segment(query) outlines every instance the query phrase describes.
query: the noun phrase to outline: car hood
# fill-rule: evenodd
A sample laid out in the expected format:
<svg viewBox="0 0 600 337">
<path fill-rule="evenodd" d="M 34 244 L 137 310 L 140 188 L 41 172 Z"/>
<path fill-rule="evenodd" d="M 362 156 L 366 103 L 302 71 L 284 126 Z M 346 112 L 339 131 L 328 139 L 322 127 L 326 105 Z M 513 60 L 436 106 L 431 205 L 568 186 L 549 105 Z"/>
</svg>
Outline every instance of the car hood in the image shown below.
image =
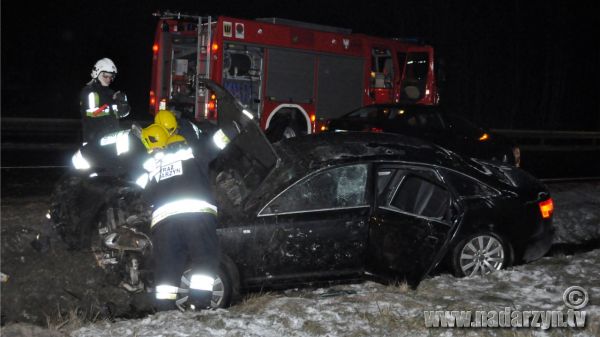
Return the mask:
<svg viewBox="0 0 600 337">
<path fill-rule="evenodd" d="M 219 131 L 229 139 L 229 143 L 211 164 L 211 177 L 215 186 L 215 195 L 219 208 L 229 210 L 228 214 L 235 213 L 251 193 L 265 182 L 280 160 L 275 151 L 255 120 L 252 113 L 248 111 L 223 87 L 208 79 L 203 79 L 199 82 L 217 96 L 218 122 Z"/>
</svg>

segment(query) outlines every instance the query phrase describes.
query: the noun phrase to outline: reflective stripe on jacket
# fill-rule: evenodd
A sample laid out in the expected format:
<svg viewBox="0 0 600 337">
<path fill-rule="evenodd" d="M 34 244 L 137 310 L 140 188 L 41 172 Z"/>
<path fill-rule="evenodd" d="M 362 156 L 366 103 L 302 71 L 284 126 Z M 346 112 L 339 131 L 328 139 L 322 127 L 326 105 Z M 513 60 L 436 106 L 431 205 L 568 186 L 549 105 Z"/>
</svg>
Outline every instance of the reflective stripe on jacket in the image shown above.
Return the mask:
<svg viewBox="0 0 600 337">
<path fill-rule="evenodd" d="M 152 214 L 151 228 L 159 222 L 171 216 L 184 213 L 209 213 L 217 215 L 217 207 L 203 200 L 197 199 L 183 199 L 168 203 L 157 208 Z"/>
</svg>

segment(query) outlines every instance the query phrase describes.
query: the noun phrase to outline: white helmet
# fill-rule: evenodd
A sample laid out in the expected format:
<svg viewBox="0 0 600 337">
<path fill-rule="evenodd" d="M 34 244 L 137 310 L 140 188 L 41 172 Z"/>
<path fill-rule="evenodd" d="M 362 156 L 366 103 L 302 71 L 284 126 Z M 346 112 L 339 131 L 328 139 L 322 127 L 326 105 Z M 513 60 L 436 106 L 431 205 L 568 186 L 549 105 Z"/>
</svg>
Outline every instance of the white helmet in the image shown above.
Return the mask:
<svg viewBox="0 0 600 337">
<path fill-rule="evenodd" d="M 107 58 L 104 58 L 97 61 L 92 70 L 91 75 L 92 78 L 95 79 L 99 76 L 101 72 L 109 72 L 114 74 L 115 76 L 117 73 L 117 69 L 115 65 L 111 59 Z"/>
</svg>

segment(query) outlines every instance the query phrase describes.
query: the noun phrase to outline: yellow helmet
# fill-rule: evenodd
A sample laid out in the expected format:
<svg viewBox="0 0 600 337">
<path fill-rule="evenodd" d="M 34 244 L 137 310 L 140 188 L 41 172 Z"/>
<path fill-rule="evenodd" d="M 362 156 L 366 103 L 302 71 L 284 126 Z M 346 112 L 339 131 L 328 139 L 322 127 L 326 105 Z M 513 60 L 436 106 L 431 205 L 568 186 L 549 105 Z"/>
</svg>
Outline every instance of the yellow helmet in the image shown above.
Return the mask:
<svg viewBox="0 0 600 337">
<path fill-rule="evenodd" d="M 162 126 L 157 124 L 153 124 L 141 130 L 141 138 L 142 142 L 150 153 L 153 149 L 163 148 L 167 145 L 167 141 L 169 137 L 167 130 Z"/>
<path fill-rule="evenodd" d="M 167 146 L 175 143 L 182 142 L 186 143 L 186 139 L 182 136 L 177 134 L 173 135 L 171 135 L 167 140 Z"/>
<path fill-rule="evenodd" d="M 178 125 L 175 115 L 171 111 L 167 110 L 159 110 L 154 119 L 154 123 L 163 126 L 167 131 L 169 135 L 172 135 L 177 131 Z"/>
</svg>

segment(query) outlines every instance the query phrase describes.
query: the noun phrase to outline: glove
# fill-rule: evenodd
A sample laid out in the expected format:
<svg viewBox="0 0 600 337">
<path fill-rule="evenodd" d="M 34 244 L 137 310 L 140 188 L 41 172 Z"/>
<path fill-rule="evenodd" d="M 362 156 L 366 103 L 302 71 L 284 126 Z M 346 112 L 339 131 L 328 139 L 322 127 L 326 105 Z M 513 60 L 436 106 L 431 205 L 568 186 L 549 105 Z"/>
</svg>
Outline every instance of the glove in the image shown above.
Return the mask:
<svg viewBox="0 0 600 337">
<path fill-rule="evenodd" d="M 117 118 L 124 118 L 128 116 L 130 112 L 131 109 L 128 102 L 126 94 L 123 93 L 119 91 L 117 91 L 113 96 L 113 98 L 116 104 L 117 108 L 115 112 Z"/>
<path fill-rule="evenodd" d="M 141 126 L 136 123 L 133 123 L 131 127 L 131 131 L 138 139 L 142 139 L 141 138 L 142 129 Z"/>
</svg>

